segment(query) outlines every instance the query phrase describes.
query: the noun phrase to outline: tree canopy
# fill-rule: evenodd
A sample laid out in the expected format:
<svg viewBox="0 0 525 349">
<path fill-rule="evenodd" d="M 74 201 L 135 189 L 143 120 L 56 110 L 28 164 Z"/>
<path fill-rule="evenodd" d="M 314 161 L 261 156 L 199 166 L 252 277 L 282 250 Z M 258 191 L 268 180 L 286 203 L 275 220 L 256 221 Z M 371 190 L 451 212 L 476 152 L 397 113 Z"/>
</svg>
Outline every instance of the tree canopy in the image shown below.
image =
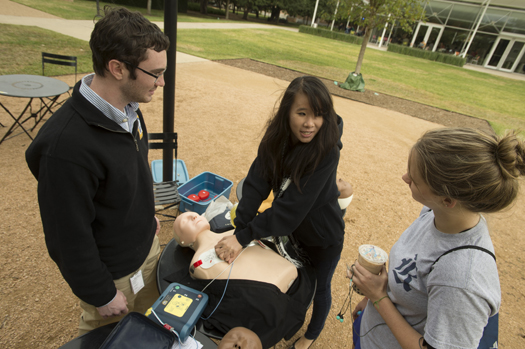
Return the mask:
<svg viewBox="0 0 525 349">
<path fill-rule="evenodd" d="M 357 23 L 365 28 L 363 38 L 363 42 L 357 62 L 355 71 L 356 75 L 360 73 L 362 63 L 367 44 L 373 28 L 383 28 L 388 23 L 391 25 L 396 25 L 408 32 L 412 32 L 412 24 L 423 17 L 423 9 L 421 0 L 343 0 L 345 4 L 344 10 L 346 15 L 350 18 L 350 21 Z"/>
</svg>

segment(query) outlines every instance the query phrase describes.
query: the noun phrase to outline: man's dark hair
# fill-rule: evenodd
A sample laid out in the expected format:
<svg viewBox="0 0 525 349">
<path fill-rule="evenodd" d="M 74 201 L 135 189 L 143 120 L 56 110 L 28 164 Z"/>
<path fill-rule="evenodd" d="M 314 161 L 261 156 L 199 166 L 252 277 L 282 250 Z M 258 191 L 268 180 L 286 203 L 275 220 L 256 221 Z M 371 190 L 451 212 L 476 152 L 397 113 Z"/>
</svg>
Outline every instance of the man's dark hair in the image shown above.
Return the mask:
<svg viewBox="0 0 525 349">
<path fill-rule="evenodd" d="M 104 17 L 97 21 L 91 36 L 90 43 L 90 47 L 92 51 L 93 69 L 97 75 L 105 76 L 109 61 L 115 59 L 121 61 L 127 61 L 126 65 L 132 79 L 136 78 L 134 67 L 138 66 L 139 63 L 147 59 L 147 50 L 152 49 L 158 52 L 168 49 L 170 44 L 169 39 L 160 29 L 158 26 L 152 23 L 139 12 L 132 12 L 124 8 L 112 8 L 106 5 L 104 8 Z"/>
</svg>

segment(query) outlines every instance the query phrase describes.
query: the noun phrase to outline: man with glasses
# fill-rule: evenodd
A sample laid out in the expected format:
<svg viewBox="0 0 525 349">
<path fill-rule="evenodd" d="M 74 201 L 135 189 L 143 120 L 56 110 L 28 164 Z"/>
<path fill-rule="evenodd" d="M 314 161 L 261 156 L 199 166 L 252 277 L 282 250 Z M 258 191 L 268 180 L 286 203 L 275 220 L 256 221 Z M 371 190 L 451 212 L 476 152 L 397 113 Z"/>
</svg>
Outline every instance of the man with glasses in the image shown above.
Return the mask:
<svg viewBox="0 0 525 349">
<path fill-rule="evenodd" d="M 147 130 L 138 104 L 150 102 L 157 88 L 164 85 L 163 75 L 166 69 L 169 40 L 158 27 L 139 14 L 131 12 L 123 8 L 113 9 L 105 7 L 105 16 L 96 23 L 90 39 L 93 61 L 94 74 L 88 75 L 76 84 L 72 96 L 44 125 L 26 152 L 28 166 L 38 182 L 38 197 L 46 244 L 50 255 L 75 295 L 79 297 L 82 313 L 79 325 L 79 334 L 83 334 L 99 326 L 118 321 L 129 311 L 145 312 L 159 296 L 156 286 L 156 268 L 160 247 L 157 235 L 160 225 L 155 215 L 152 176 L 149 168 Z"/>
</svg>

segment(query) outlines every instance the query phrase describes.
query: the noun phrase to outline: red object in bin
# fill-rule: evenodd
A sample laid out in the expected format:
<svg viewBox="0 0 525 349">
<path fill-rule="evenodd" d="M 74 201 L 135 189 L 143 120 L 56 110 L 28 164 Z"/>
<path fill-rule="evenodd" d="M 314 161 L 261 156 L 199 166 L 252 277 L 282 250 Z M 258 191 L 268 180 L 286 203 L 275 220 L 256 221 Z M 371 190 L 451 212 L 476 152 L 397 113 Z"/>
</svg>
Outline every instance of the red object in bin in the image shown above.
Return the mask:
<svg viewBox="0 0 525 349">
<path fill-rule="evenodd" d="M 199 196 L 198 196 L 194 194 L 190 194 L 188 197 L 188 199 L 192 200 L 196 202 L 199 202 L 200 200 Z"/>
<path fill-rule="evenodd" d="M 198 194 L 199 198 L 202 200 L 206 200 L 209 196 L 209 192 L 205 190 L 200 190 Z"/>
</svg>

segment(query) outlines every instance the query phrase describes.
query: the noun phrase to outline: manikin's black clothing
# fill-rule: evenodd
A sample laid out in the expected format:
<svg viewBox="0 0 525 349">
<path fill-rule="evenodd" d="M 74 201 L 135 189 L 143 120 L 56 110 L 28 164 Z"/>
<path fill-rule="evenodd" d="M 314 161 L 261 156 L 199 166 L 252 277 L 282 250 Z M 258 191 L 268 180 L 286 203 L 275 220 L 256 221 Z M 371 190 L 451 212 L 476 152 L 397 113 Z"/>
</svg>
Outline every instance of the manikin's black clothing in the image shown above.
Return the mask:
<svg viewBox="0 0 525 349">
<path fill-rule="evenodd" d="M 315 276 L 311 274 L 311 267 L 298 268 L 298 277 L 290 288 L 287 293 L 282 293 L 276 285 L 248 280 L 229 280 L 224 298 L 209 320 L 204 321 L 204 327 L 210 329 L 216 329 L 224 334 L 233 328 L 241 326 L 249 329 L 256 333 L 260 338 L 264 348 L 272 347 L 282 339 L 289 340 L 302 326 L 314 292 L 311 281 Z M 190 276 L 186 265 L 176 272 L 164 278 L 168 283 L 176 282 L 197 290 L 201 290 L 212 280 L 194 280 Z M 203 291 L 209 296 L 209 302 L 201 317 L 206 318 L 212 313 L 222 296 L 226 286 L 226 280 L 216 280 Z"/>
</svg>

